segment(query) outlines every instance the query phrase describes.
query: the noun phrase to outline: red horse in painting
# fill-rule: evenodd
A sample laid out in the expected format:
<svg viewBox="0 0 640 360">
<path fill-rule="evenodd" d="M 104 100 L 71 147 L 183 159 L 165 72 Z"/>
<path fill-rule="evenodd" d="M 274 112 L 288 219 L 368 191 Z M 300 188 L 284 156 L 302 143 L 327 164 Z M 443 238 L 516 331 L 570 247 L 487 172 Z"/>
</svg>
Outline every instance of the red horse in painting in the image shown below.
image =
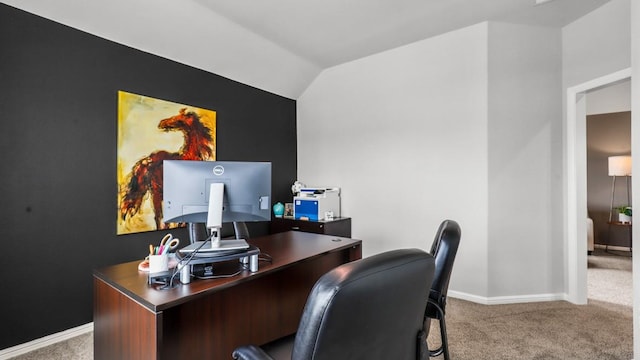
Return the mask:
<svg viewBox="0 0 640 360">
<path fill-rule="evenodd" d="M 129 175 L 126 187 L 122 196 L 120 208 L 120 214 L 123 220 L 138 213 L 147 193 L 151 196 L 156 229 L 165 228 L 162 219 L 162 197 L 163 177 L 162 168 L 163 160 L 209 160 L 215 155 L 212 148 L 213 142 L 210 129 L 203 125 L 198 115 L 191 111 L 187 112 L 186 108 L 180 110 L 179 114 L 160 121 L 158 127 L 166 132 L 173 131 L 182 131 L 184 138 L 184 143 L 178 152 L 170 152 L 162 150 L 153 152 L 137 161 L 133 166 Z"/>
</svg>

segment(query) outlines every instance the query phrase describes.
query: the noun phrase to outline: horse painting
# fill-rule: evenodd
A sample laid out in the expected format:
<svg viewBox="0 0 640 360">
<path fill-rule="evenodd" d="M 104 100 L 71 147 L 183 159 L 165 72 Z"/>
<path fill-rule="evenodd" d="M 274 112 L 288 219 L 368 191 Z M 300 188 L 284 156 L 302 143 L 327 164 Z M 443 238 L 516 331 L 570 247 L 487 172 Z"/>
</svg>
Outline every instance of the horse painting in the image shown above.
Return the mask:
<svg viewBox="0 0 640 360">
<path fill-rule="evenodd" d="M 125 224 L 129 221 L 137 230 L 141 230 L 135 219 L 140 213 L 144 203 L 148 200 L 153 216 L 153 224 L 147 224 L 150 228 L 145 230 L 164 229 L 169 226 L 162 221 L 162 192 L 163 180 L 162 165 L 164 160 L 215 160 L 215 126 L 213 130 L 203 124 L 199 115 L 194 111 L 188 111 L 187 108 L 181 108 L 176 115 L 160 120 L 157 124 L 157 128 L 165 133 L 178 132 L 182 134 L 183 141 L 181 146 L 177 151 L 161 150 L 156 150 L 142 156 L 133 164 L 120 185 L 119 198 L 119 211 L 120 221 Z"/>
</svg>

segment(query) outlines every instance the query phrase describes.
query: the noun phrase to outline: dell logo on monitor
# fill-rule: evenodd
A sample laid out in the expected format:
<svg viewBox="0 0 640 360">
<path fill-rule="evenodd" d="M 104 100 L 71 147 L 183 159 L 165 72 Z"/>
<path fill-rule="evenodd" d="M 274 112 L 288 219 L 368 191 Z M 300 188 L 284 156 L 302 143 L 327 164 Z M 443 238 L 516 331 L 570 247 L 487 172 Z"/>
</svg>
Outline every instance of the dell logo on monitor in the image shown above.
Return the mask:
<svg viewBox="0 0 640 360">
<path fill-rule="evenodd" d="M 224 167 L 221 165 L 216 165 L 213 169 L 213 173 L 214 175 L 219 176 L 223 174 L 224 172 Z"/>
</svg>

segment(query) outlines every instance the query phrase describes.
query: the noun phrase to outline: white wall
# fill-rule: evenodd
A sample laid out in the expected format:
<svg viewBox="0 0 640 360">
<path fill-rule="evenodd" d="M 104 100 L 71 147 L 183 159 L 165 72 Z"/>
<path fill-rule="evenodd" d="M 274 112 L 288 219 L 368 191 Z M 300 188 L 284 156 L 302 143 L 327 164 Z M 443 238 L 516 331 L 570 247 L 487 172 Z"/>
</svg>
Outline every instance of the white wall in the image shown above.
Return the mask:
<svg viewBox="0 0 640 360">
<path fill-rule="evenodd" d="M 561 179 L 561 39 L 559 30 L 500 23 L 484 23 L 346 64 L 323 72 L 298 101 L 298 173 L 301 180 L 315 185 L 343 187 L 343 214 L 354 217 L 354 236 L 365 239 L 364 256 L 398 247 L 415 246 L 426 248 L 439 221 L 444 218 L 458 219 L 463 229 L 463 239 L 450 288 L 453 295 L 481 302 L 505 302 L 558 298 L 564 287 L 563 269 Z"/>
<path fill-rule="evenodd" d="M 630 94 L 631 90 L 631 81 L 627 79 L 625 81 L 588 92 L 587 95 L 587 115 L 631 111 L 631 98 Z"/>
<path fill-rule="evenodd" d="M 571 90 L 572 96 L 576 96 L 577 113 L 566 117 L 564 133 L 566 150 L 565 157 L 567 162 L 564 171 L 565 186 L 563 196 L 566 200 L 565 219 L 566 258 L 565 267 L 568 295 L 573 301 L 586 302 L 586 246 L 580 239 L 585 238 L 584 229 L 577 223 L 587 216 L 586 190 L 586 98 L 583 93 L 574 93 L 580 89 L 589 90 L 592 82 L 612 75 L 621 73 L 630 66 L 630 0 L 613 0 L 603 6 L 568 25 L 562 29 L 563 53 L 563 104 L 567 95 L 567 90 Z"/>
<path fill-rule="evenodd" d="M 504 296 L 525 299 L 529 297 L 554 299 L 563 293 L 564 281 L 562 276 L 563 266 L 562 224 L 559 220 L 562 216 L 561 188 L 562 159 L 561 48 L 561 33 L 556 29 L 492 22 L 489 27 L 489 124 L 488 128 L 489 170 L 489 294 L 494 298 Z"/>
<path fill-rule="evenodd" d="M 637 79 L 640 75 L 640 27 L 640 10 L 637 0 L 613 0 L 597 10 L 563 28 L 563 95 L 568 88 L 575 86 L 581 87 L 588 82 L 620 72 L 632 66 L 632 76 Z M 636 359 L 640 353 L 640 315 L 640 260 L 634 255 L 633 265 L 634 273 L 634 351 Z M 639 117 L 640 99 L 636 96 L 631 99 L 632 115 L 632 153 L 640 152 L 640 121 Z M 585 97 L 577 96 L 578 113 L 586 113 Z M 581 266 L 580 261 L 574 262 L 570 257 L 567 262 L 567 273 L 577 272 L 570 267 Z M 632 94 L 640 92 L 639 82 L 632 79 Z M 585 167 L 584 160 L 576 159 L 576 168 Z M 632 177 L 632 188 L 639 188 L 637 177 Z M 583 130 L 573 128 L 565 131 L 576 131 L 578 137 Z M 637 196 L 633 196 L 633 206 L 639 206 Z M 640 166 L 638 157 L 634 155 L 634 166 Z M 572 204 L 568 204 L 568 210 L 577 212 L 581 209 L 574 209 Z M 567 168 L 566 179 L 571 171 Z M 565 133 L 570 138 L 575 134 Z M 633 236 L 637 238 L 637 227 Z M 574 250 L 568 248 L 566 252 L 570 253 Z M 571 123 L 573 119 L 567 119 L 567 123 Z M 574 195 L 567 193 L 568 199 Z M 567 191 L 576 191 L 567 187 Z M 631 53 L 634 57 L 632 65 Z M 573 232 L 569 229 L 567 235 Z M 577 277 L 580 282 L 580 274 Z"/>
<path fill-rule="evenodd" d="M 463 230 L 463 237 L 451 283 L 451 289 L 480 296 L 487 296 L 487 94 L 487 23 L 442 35 L 326 70 L 314 81 L 298 100 L 298 178 L 308 185 L 342 187 L 342 215 L 353 217 L 353 237 L 364 239 L 363 250 L 365 256 L 396 248 L 411 247 L 429 249 L 438 224 L 446 218 L 457 219 Z"/>
<path fill-rule="evenodd" d="M 463 240 L 451 284 L 451 294 L 486 303 L 553 299 L 562 298 L 566 290 L 562 192 L 563 183 L 562 90 L 562 33 L 557 30 L 501 23 L 483 23 L 323 71 L 298 101 L 298 178 L 309 185 L 343 187 L 343 215 L 354 217 L 354 237 L 365 239 L 364 256 L 399 247 L 414 246 L 427 248 L 434 230 L 442 218 L 454 218 L 463 226 Z"/>
<path fill-rule="evenodd" d="M 563 56 L 563 89 L 580 84 L 605 75 L 630 67 L 630 47 L 631 41 L 630 34 L 630 18 L 629 14 L 630 0 L 613 0 L 594 11 L 568 25 L 562 29 Z"/>
</svg>

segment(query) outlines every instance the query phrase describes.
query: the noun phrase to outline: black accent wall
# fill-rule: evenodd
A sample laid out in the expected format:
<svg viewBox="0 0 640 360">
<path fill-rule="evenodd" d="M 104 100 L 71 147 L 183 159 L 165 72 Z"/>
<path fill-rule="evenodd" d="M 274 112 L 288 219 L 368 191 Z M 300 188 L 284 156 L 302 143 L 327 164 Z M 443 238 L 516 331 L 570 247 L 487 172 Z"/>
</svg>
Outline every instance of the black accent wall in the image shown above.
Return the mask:
<svg viewBox="0 0 640 360">
<path fill-rule="evenodd" d="M 116 236 L 116 196 L 117 91 L 121 90 L 217 111 L 217 160 L 271 161 L 273 165 L 273 201 L 285 201 L 290 198 L 290 186 L 296 179 L 296 102 L 231 80 L 97 37 L 0 3 L 0 192 L 0 224 L 2 251 L 0 286 L 0 350 L 92 321 L 92 269 L 99 267 L 143 258 L 148 251 L 148 245 L 159 241 L 166 231 Z M 268 224 L 258 223 L 251 227 L 252 235 L 266 233 Z M 186 231 L 179 229 L 171 232 L 187 241 Z"/>
</svg>

